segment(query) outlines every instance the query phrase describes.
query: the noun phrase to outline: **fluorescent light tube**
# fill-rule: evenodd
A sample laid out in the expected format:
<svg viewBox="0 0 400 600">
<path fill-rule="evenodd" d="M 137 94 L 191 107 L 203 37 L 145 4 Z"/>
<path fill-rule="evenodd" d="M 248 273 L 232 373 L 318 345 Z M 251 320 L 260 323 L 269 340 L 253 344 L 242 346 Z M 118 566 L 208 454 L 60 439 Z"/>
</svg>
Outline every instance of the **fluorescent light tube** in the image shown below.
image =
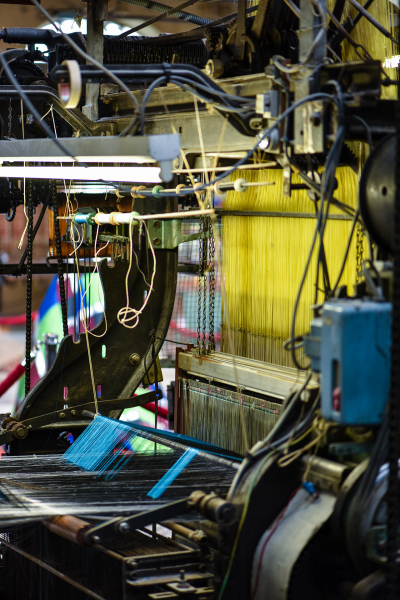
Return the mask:
<svg viewBox="0 0 400 600">
<path fill-rule="evenodd" d="M 120 167 L 108 166 L 98 167 L 90 166 L 86 168 L 79 166 L 61 166 L 0 166 L 0 177 L 23 179 L 23 178 L 57 180 L 97 181 L 101 180 L 125 183 L 160 183 L 160 168 L 156 167 L 144 167 L 130 166 Z"/>
</svg>

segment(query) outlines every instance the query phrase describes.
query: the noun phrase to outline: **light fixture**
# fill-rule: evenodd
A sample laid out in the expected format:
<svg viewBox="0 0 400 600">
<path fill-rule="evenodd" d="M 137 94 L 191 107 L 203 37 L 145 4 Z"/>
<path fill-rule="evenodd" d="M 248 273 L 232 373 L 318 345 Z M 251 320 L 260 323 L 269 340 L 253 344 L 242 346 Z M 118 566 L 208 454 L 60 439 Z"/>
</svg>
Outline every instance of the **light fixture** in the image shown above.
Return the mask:
<svg viewBox="0 0 400 600">
<path fill-rule="evenodd" d="M 66 166 L 61 165 L 57 166 L 0 166 L 0 177 L 21 179 L 25 178 L 55 180 L 96 181 L 109 181 L 125 183 L 160 183 L 160 168 L 156 167 L 131 166 L 117 167 L 106 165 L 102 167 L 92 166 L 87 167 L 75 166 Z"/>
<path fill-rule="evenodd" d="M 78 174 L 54 176 L 58 178 L 95 181 L 100 179 L 139 182 L 159 183 L 160 178 L 155 179 L 154 171 L 160 172 L 162 181 L 170 181 L 172 177 L 172 162 L 180 156 L 180 134 L 156 134 L 123 137 L 113 136 L 100 136 L 69 138 L 60 138 L 62 144 L 70 156 L 66 156 L 58 146 L 50 139 L 38 138 L 26 140 L 6 140 L 0 141 L 0 162 L 72 163 L 74 160 L 85 163 L 105 163 L 104 170 L 109 169 L 109 164 L 117 163 L 126 165 L 120 168 L 127 171 L 124 175 L 121 170 L 121 176 L 109 177 L 105 175 L 94 176 L 95 172 L 90 175 L 89 169 L 97 169 L 90 166 L 82 171 L 86 171 L 85 177 Z M 146 174 L 147 167 L 138 168 L 131 165 L 153 164 L 158 163 L 160 170 L 150 166 L 150 171 Z M 52 176 L 43 177 L 39 175 L 21 175 L 19 177 L 48 178 Z M 15 177 L 15 175 L 4 175 L 4 177 Z M 34 165 L 34 169 L 41 168 Z"/>
</svg>

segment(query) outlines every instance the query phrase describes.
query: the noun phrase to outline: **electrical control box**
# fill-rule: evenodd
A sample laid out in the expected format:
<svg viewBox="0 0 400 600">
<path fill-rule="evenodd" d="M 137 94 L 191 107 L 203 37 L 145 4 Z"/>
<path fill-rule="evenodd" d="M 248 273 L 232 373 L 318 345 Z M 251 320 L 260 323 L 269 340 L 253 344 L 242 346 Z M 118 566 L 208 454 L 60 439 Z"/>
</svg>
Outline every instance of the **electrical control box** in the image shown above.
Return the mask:
<svg viewBox="0 0 400 600">
<path fill-rule="evenodd" d="M 332 300 L 324 304 L 321 319 L 316 320 L 312 335 L 305 345 L 306 351 L 312 358 L 313 365 L 321 372 L 322 386 L 321 393 L 322 415 L 325 419 L 345 425 L 377 425 L 381 422 L 388 401 L 390 386 L 392 304 L 385 302 L 379 302 L 364 300 Z M 321 342 L 319 349 L 314 339 L 320 335 Z"/>
</svg>

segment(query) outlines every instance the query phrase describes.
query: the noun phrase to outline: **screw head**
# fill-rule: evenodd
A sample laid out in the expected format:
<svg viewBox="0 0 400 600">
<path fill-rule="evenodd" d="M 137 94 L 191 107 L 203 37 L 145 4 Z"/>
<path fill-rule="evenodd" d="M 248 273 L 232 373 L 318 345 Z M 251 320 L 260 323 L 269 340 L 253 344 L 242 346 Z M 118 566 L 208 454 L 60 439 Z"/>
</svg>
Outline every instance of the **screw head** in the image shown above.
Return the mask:
<svg viewBox="0 0 400 600">
<path fill-rule="evenodd" d="M 140 361 L 140 356 L 136 353 L 132 353 L 129 358 L 129 360 L 132 365 L 137 365 Z"/>
<path fill-rule="evenodd" d="M 91 537 L 91 541 L 96 544 L 100 542 L 100 540 L 99 536 L 95 535 L 92 535 Z"/>
<path fill-rule="evenodd" d="M 158 228 L 160 227 L 160 221 L 156 220 L 154 221 L 153 222 L 153 227 L 157 229 Z"/>
<path fill-rule="evenodd" d="M 60 418 L 63 419 L 65 418 L 65 413 L 60 413 Z"/>
<path fill-rule="evenodd" d="M 71 415 L 74 416 L 76 415 L 76 410 L 71 410 Z"/>
<path fill-rule="evenodd" d="M 159 245 L 161 244 L 161 240 L 158 238 L 154 238 L 153 240 L 153 244 L 155 245 Z"/>
<path fill-rule="evenodd" d="M 118 531 L 122 533 L 127 533 L 130 531 L 130 527 L 128 523 L 124 522 L 120 522 L 118 526 Z"/>
</svg>

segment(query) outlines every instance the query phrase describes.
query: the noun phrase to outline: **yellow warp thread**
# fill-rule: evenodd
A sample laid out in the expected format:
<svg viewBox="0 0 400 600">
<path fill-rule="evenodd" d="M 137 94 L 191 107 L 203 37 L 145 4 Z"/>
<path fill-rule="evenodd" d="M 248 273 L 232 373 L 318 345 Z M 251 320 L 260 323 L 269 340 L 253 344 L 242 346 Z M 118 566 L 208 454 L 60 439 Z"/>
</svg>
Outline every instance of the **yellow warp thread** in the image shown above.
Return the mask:
<svg viewBox="0 0 400 600">
<path fill-rule="evenodd" d="M 289 352 L 283 349 L 283 342 L 290 337 L 293 308 L 317 221 L 311 218 L 222 216 L 222 283 L 225 287 L 225 303 L 222 307 L 222 319 L 223 339 L 221 351 L 230 352 L 226 336 L 231 335 L 235 354 L 275 364 L 293 366 Z M 282 195 L 282 170 L 274 170 L 235 172 L 235 178 L 244 177 L 249 181 L 276 181 L 274 186 L 248 188 L 245 193 L 229 192 L 224 205 L 224 210 L 308 213 L 315 213 L 315 208 L 306 191 L 294 191 L 290 199 Z M 344 221 L 328 220 L 324 237 L 324 243 L 331 286 L 335 283 L 339 274 L 352 224 L 351 220 Z M 310 308 L 314 300 L 318 242 L 316 246 L 301 298 L 296 321 L 296 334 L 308 333 L 313 313 Z M 339 168 L 337 172 L 338 188 L 335 192 L 335 197 L 355 208 L 358 200 L 358 184 L 356 174 L 349 168 Z M 340 285 L 353 286 L 356 278 L 356 244 L 354 235 Z M 332 206 L 329 214 L 344 214 L 338 209 Z M 228 333 L 225 314 L 228 309 L 230 330 Z M 323 301 L 323 294 L 319 292 L 318 301 Z M 292 183 L 301 183 L 295 176 Z M 320 273 L 320 287 L 323 282 Z"/>
</svg>

